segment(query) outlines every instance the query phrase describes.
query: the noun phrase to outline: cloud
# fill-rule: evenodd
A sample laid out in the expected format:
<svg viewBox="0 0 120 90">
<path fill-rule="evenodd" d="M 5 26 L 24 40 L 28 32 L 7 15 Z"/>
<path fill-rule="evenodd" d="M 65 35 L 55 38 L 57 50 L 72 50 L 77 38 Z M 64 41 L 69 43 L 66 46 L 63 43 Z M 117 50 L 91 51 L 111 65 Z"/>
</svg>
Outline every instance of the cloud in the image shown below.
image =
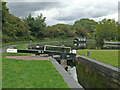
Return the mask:
<svg viewBox="0 0 120 90">
<path fill-rule="evenodd" d="M 117 10 L 118 6 L 117 8 L 117 2 L 105 2 L 107 3 L 103 2 L 90 2 L 86 3 L 85 2 L 81 2 L 77 3 L 61 3 L 65 6 L 67 7 L 60 8 L 56 8 L 48 10 L 36 11 L 35 15 L 36 15 L 41 12 L 42 13 L 44 14 L 42 15 L 48 18 L 46 22 L 48 23 L 46 24 L 52 25 L 50 24 L 62 23 L 73 24 L 75 20 L 78 20 L 82 18 L 91 18 L 97 21 L 102 19 L 105 18 L 117 18 L 117 12 L 118 8 Z"/>
<path fill-rule="evenodd" d="M 7 6 L 10 10 L 10 12 L 16 16 L 20 17 L 24 17 L 31 13 L 32 15 L 35 11 L 42 10 L 48 9 L 47 10 L 57 7 L 61 7 L 61 4 L 57 2 L 9 2 L 8 1 Z"/>
<path fill-rule="evenodd" d="M 104 18 L 111 19 L 115 19 L 113 20 L 118 21 L 118 13 L 113 13 L 115 14 L 112 14 L 105 16 L 95 18 L 91 18 L 89 19 L 94 19 L 96 21 L 100 21 L 104 19 Z"/>
<path fill-rule="evenodd" d="M 46 21 L 47 25 L 53 25 L 59 23 L 71 24 L 75 23 L 73 22 L 82 18 L 90 18 L 95 20 L 98 21 L 104 18 L 115 18 L 116 21 L 118 18 L 118 0 L 86 0 L 74 0 L 74 3 L 73 0 L 65 0 L 60 2 L 60 0 L 59 0 L 56 2 L 52 2 L 57 0 L 46 0 L 51 2 L 38 2 L 42 0 L 38 0 L 34 2 L 32 2 L 34 0 L 24 0 L 25 2 L 20 2 L 18 3 L 12 2 L 7 5 L 10 9 L 11 13 L 12 13 L 16 16 L 20 17 L 24 17 L 28 15 L 30 12 L 35 17 L 39 15 L 41 13 L 46 17 Z M 32 1 L 31 2 L 27 2 L 28 1 Z"/>
</svg>

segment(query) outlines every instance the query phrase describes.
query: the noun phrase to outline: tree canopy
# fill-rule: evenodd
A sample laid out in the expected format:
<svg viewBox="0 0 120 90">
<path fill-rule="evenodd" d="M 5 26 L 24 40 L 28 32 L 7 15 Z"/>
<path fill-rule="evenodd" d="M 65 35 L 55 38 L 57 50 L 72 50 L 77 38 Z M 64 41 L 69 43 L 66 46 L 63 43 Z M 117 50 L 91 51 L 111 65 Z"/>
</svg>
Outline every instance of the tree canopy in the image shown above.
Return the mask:
<svg viewBox="0 0 120 90">
<path fill-rule="evenodd" d="M 75 22 L 73 25 L 73 29 L 75 29 L 78 35 L 80 35 L 84 37 L 94 37 L 95 34 L 94 34 L 97 23 L 98 22 L 96 22 L 93 20 L 86 18 L 85 19 L 81 19 L 76 21 Z"/>
<path fill-rule="evenodd" d="M 47 28 L 47 32 L 45 36 L 49 38 L 64 38 L 71 37 L 75 36 L 75 34 L 73 30 L 71 28 L 72 26 L 71 25 L 61 24 L 56 24 L 58 25 L 48 26 Z"/>
<path fill-rule="evenodd" d="M 27 40 L 31 37 L 29 33 L 30 33 L 29 28 L 30 30 L 30 27 L 20 19 L 17 17 L 16 17 L 9 13 L 9 10 L 6 6 L 6 2 L 2 2 L 2 13 L 3 11 L 2 16 L 3 16 L 2 19 L 2 41 L 5 42 L 9 42 L 19 40 L 23 41 L 21 40 Z"/>
<path fill-rule="evenodd" d="M 96 39 L 97 43 L 101 46 L 103 45 L 103 41 L 106 40 L 110 41 L 111 40 L 118 40 L 119 39 L 118 34 L 118 22 L 114 22 L 116 21 L 113 19 L 104 19 L 101 21 L 99 21 L 98 25 L 96 27 Z"/>
<path fill-rule="evenodd" d="M 30 33 L 32 36 L 40 39 L 44 37 L 44 35 L 46 28 L 45 17 L 42 16 L 42 14 L 39 15 L 35 18 L 31 16 L 33 15 L 29 14 L 24 20 L 26 24 L 28 24 L 30 28 L 31 33 Z"/>
</svg>

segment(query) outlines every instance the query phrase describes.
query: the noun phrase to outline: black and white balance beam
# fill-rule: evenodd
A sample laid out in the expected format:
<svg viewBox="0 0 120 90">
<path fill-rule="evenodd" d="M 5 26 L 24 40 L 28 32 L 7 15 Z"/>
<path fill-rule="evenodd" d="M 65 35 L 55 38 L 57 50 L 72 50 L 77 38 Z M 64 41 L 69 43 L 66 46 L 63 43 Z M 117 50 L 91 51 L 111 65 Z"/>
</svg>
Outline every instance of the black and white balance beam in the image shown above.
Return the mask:
<svg viewBox="0 0 120 90">
<path fill-rule="evenodd" d="M 41 50 L 25 50 L 13 49 L 7 49 L 7 52 L 10 53 L 42 53 L 40 54 L 45 53 Z"/>
</svg>

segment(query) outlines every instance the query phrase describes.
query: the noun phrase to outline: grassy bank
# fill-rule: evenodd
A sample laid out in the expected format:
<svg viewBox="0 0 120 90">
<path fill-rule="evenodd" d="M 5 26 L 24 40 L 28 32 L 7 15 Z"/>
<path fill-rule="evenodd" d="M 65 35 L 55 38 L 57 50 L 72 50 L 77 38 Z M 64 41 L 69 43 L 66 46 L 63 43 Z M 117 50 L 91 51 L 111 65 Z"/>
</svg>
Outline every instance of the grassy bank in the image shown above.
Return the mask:
<svg viewBox="0 0 120 90">
<path fill-rule="evenodd" d="M 116 40 L 117 41 L 103 41 L 106 42 L 120 42 Z"/>
<path fill-rule="evenodd" d="M 67 84 L 64 82 L 63 78 L 58 72 L 55 68 L 50 61 L 46 61 L 40 60 L 42 61 L 37 60 L 39 61 L 31 60 L 32 61 L 23 60 L 9 59 L 3 58 L 2 67 L 3 70 L 2 71 L 3 78 L 2 85 L 3 88 L 68 88 Z"/>
<path fill-rule="evenodd" d="M 90 54 L 89 58 L 91 58 L 105 63 L 113 66 L 118 67 L 120 68 L 120 66 L 118 66 L 118 50 L 90 50 Z M 77 54 L 85 56 L 87 56 L 87 50 L 79 50 L 78 49 Z"/>
<path fill-rule="evenodd" d="M 31 41 L 17 41 L 15 42 L 3 43 L 2 42 L 2 47 L 5 46 L 13 44 L 25 43 L 29 43 Z"/>
<path fill-rule="evenodd" d="M 75 39 L 73 38 L 68 38 L 64 39 L 58 38 L 54 38 L 56 39 L 49 39 L 37 40 L 32 41 L 32 43 L 43 42 L 64 42 L 62 41 L 67 42 L 71 42 Z M 15 42 L 11 42 L 7 43 L 2 43 L 2 46 L 5 46 L 13 44 L 26 43 L 30 43 L 30 41 L 19 41 Z"/>
<path fill-rule="evenodd" d="M 64 82 L 63 78 L 55 68 L 51 62 L 47 60 L 29 60 L 31 61 L 23 60 L 11 59 L 5 58 L 5 56 L 24 55 L 29 55 L 31 54 L 23 53 L 8 53 L 4 52 L 3 54 L 2 52 L 2 78 L 3 76 L 2 81 L 2 88 L 69 88 L 65 82 Z M 13 48 L 20 49 L 27 49 L 24 47 L 28 44 L 23 44 L 21 45 L 16 46 Z"/>
<path fill-rule="evenodd" d="M 27 45 L 29 44 L 22 44 L 14 47 L 12 48 L 16 49 L 27 49 L 26 46 Z"/>
<path fill-rule="evenodd" d="M 31 55 L 28 53 L 8 53 L 4 52 L 3 54 L 2 52 L 2 78 L 3 76 L 2 81 L 2 88 L 69 88 L 65 82 L 64 82 L 63 78 L 55 68 L 51 62 L 47 60 L 31 60 L 29 61 L 25 60 L 9 59 L 4 57 L 7 56 L 12 56 L 21 55 L 19 56 L 24 55 Z M 26 49 L 26 45 L 28 44 L 23 44 L 21 45 L 16 46 L 13 48 L 18 49 Z"/>
</svg>

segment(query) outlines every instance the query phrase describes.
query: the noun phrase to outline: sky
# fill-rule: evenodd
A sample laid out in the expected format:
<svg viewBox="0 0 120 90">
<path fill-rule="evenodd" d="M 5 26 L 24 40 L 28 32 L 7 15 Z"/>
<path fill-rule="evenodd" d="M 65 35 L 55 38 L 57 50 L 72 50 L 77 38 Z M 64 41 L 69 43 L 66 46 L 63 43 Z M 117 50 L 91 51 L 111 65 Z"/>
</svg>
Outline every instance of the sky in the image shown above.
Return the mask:
<svg viewBox="0 0 120 90">
<path fill-rule="evenodd" d="M 96 21 L 100 21 L 105 18 L 110 19 L 116 19 L 114 20 L 118 21 L 118 4 L 119 0 L 45 0 L 16 0 L 3 0 L 8 2 L 7 5 L 7 6 L 9 9 L 10 13 L 11 13 L 16 16 L 22 18 L 26 17 L 27 15 L 31 13 L 33 17 L 37 17 L 41 12 L 45 18 L 46 16 L 46 24 L 49 25 L 54 25 L 58 23 L 68 24 L 72 25 L 77 20 L 79 20 L 83 18 L 88 18 L 92 19 Z"/>
</svg>

